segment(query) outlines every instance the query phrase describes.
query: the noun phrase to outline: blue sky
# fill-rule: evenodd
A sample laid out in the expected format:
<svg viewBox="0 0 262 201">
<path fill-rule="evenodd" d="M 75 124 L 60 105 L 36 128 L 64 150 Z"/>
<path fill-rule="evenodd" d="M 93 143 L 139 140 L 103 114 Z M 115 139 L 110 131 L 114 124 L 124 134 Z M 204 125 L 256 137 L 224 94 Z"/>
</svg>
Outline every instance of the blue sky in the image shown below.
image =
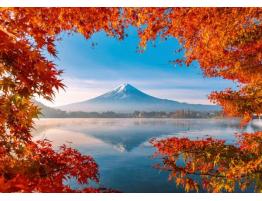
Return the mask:
<svg viewBox="0 0 262 201">
<path fill-rule="evenodd" d="M 61 91 L 57 94 L 53 103 L 38 99 L 42 102 L 50 106 L 57 106 L 89 99 L 111 90 L 122 83 L 128 83 L 149 94 L 160 98 L 164 98 L 191 103 L 195 103 L 210 104 L 206 96 L 213 90 L 221 90 L 225 88 L 235 86 L 232 82 L 216 78 L 204 78 L 197 62 L 195 62 L 189 67 L 183 66 L 181 67 L 170 64 L 170 61 L 181 57 L 183 53 L 178 54 L 174 51 L 179 48 L 179 44 L 176 39 L 172 38 L 165 41 L 161 39 L 157 39 L 154 43 L 148 43 L 146 50 L 142 53 L 138 53 L 137 49 L 139 41 L 135 29 L 129 28 L 127 32 L 128 36 L 125 40 L 121 41 L 107 36 L 102 32 L 95 34 L 91 39 L 87 40 L 81 35 L 77 34 L 71 35 L 62 34 L 62 41 L 57 42 L 58 58 L 53 59 L 60 69 L 65 71 L 62 77 L 66 86 L 66 91 Z M 94 48 L 91 43 L 95 43 Z"/>
</svg>

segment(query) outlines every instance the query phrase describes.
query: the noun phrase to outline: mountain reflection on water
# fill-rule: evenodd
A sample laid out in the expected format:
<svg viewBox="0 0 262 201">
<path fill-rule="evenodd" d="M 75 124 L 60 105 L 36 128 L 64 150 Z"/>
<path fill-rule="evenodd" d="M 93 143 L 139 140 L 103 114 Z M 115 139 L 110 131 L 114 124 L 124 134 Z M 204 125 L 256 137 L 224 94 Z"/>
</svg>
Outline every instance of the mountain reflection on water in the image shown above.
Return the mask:
<svg viewBox="0 0 262 201">
<path fill-rule="evenodd" d="M 251 132 L 259 129 L 251 125 L 241 130 L 237 120 L 191 119 L 41 119 L 36 121 L 36 128 L 33 132 L 34 139 L 50 139 L 55 147 L 62 144 L 66 144 L 76 148 L 83 153 L 92 155 L 99 165 L 101 184 L 104 186 L 116 189 L 125 192 L 183 192 L 184 190 L 178 187 L 173 183 L 167 181 L 168 176 L 168 172 L 160 172 L 152 166 L 161 159 L 152 159 L 152 154 L 156 151 L 148 141 L 153 138 L 163 138 L 172 136 L 181 137 L 188 137 L 191 139 L 202 138 L 208 136 L 221 139 L 226 139 L 227 143 L 235 143 L 235 133 L 247 131 Z"/>
</svg>

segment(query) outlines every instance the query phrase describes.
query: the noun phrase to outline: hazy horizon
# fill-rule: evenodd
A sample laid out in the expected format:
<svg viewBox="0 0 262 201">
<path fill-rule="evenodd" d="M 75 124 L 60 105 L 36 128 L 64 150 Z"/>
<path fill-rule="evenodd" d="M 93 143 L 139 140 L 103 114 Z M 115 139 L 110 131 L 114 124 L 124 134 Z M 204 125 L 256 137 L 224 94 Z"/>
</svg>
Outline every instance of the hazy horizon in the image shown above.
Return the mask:
<svg viewBox="0 0 262 201">
<path fill-rule="evenodd" d="M 123 83 L 119 85 L 118 85 L 112 89 L 104 92 L 101 94 L 97 95 L 97 96 L 82 100 L 77 100 L 73 102 L 66 104 L 60 105 L 56 105 L 52 102 L 48 102 L 44 100 L 40 99 L 38 99 L 36 100 L 42 103 L 47 106 L 56 108 L 62 106 L 70 105 L 75 103 L 79 103 L 89 101 L 95 99 L 108 93 L 110 93 L 120 87 L 126 84 L 129 85 L 130 85 L 135 88 L 144 93 L 145 92 L 144 91 L 137 88 L 133 85 L 129 83 L 125 82 L 127 83 Z M 178 101 L 179 103 L 193 104 L 210 105 L 216 105 L 214 104 L 209 102 L 205 103 L 201 103 L 193 102 L 195 103 L 188 102 Z M 155 98 L 164 100 L 177 101 L 173 99 L 164 98 L 152 95 L 152 94 L 145 93 L 147 95 L 151 96 Z"/>
</svg>

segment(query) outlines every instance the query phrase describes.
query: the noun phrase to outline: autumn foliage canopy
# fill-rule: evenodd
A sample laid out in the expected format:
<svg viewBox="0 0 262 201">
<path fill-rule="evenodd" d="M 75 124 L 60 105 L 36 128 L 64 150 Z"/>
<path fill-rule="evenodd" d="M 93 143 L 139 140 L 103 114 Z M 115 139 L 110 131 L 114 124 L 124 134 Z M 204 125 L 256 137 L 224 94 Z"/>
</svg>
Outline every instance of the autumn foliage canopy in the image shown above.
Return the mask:
<svg viewBox="0 0 262 201">
<path fill-rule="evenodd" d="M 69 34 L 80 33 L 88 40 L 95 32 L 104 31 L 110 36 L 122 40 L 125 36 L 125 29 L 131 25 L 137 27 L 140 40 L 139 46 L 143 51 L 148 41 L 154 40 L 158 37 L 166 38 L 171 37 L 177 38 L 182 47 L 179 51 L 185 51 L 184 57 L 173 61 L 177 63 L 184 63 L 188 65 L 194 61 L 198 61 L 206 77 L 220 77 L 235 81 L 240 85 L 238 89 L 227 89 L 221 92 L 214 92 L 209 96 L 213 102 L 221 105 L 225 113 L 231 116 L 240 116 L 243 120 L 243 124 L 248 122 L 254 115 L 262 115 L 262 26 L 261 22 L 262 8 L 0 8 L 0 192 L 76 192 L 63 181 L 73 177 L 81 184 L 87 184 L 91 180 L 99 183 L 99 175 L 97 165 L 92 157 L 83 155 L 74 149 L 63 146 L 58 150 L 54 150 L 48 141 L 33 141 L 30 133 L 33 126 L 33 120 L 40 112 L 31 100 L 36 96 L 41 96 L 48 100 L 53 100 L 55 91 L 63 88 L 64 86 L 60 77 L 62 71 L 58 70 L 56 64 L 45 56 L 46 51 L 53 57 L 57 56 L 55 42 L 64 31 Z M 185 151 L 188 145 L 198 147 L 204 148 L 206 141 L 199 143 L 186 140 L 173 139 L 167 142 L 167 146 L 172 146 L 171 151 L 176 155 Z M 212 145 L 218 149 L 227 150 L 227 146 L 223 142 L 209 139 L 206 154 L 212 151 Z M 232 163 L 226 164 L 218 158 L 216 163 L 225 176 L 231 175 Z M 217 174 L 212 165 L 208 164 L 204 171 L 199 169 L 198 164 L 204 156 L 196 162 L 194 170 L 210 174 Z M 239 157 L 247 157 L 244 163 L 253 161 L 242 153 L 244 148 L 241 146 L 231 153 L 236 153 L 234 161 Z M 261 144 L 261 133 L 243 135 L 243 141 L 247 139 L 258 138 Z M 107 190 L 100 188 L 86 187 L 81 192 L 102 192 Z M 261 159 L 261 152 L 255 153 L 250 149 L 256 160 L 253 168 L 258 168 L 257 164 Z M 155 143 L 161 153 L 169 155 L 156 141 Z M 187 189 L 197 188 L 197 183 L 191 183 Z M 178 183 L 185 183 L 182 174 Z M 182 141 L 187 145 L 180 147 Z M 218 187 L 214 191 L 222 190 Z M 229 187 L 224 190 L 231 191 Z M 210 186 L 205 187 L 209 190 Z"/>
<path fill-rule="evenodd" d="M 255 133 L 245 133 L 238 136 L 239 140 L 237 146 L 235 145 L 226 144 L 224 140 L 219 140 L 211 138 L 208 138 L 200 140 L 191 140 L 187 138 L 176 138 L 176 137 L 160 140 L 152 140 L 152 143 L 157 149 L 155 156 L 163 156 L 163 164 L 157 164 L 156 167 L 162 170 L 171 172 L 170 173 L 169 179 L 175 181 L 177 185 L 183 186 L 185 190 L 194 192 L 196 191 L 219 192 L 234 192 L 238 189 L 244 191 L 253 187 L 255 192 L 262 192 L 262 151 L 262 132 L 257 132 Z"/>
</svg>

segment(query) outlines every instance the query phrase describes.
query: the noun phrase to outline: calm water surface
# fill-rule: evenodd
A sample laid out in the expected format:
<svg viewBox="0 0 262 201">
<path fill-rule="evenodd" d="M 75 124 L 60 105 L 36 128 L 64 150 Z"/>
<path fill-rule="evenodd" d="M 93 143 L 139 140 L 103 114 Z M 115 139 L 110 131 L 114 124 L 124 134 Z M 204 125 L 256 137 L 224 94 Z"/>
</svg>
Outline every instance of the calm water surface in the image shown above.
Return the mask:
<svg viewBox="0 0 262 201">
<path fill-rule="evenodd" d="M 41 119 L 36 121 L 36 129 L 33 133 L 35 139 L 50 139 L 55 147 L 62 144 L 66 144 L 78 149 L 83 153 L 92 155 L 95 159 L 99 166 L 101 185 L 125 192 L 183 192 L 183 189 L 176 187 L 175 182 L 168 182 L 168 172 L 161 172 L 152 166 L 157 163 L 159 159 L 152 159 L 152 155 L 156 150 L 147 142 L 152 138 L 161 138 L 173 136 L 180 137 L 188 137 L 192 139 L 201 138 L 209 136 L 221 139 L 226 139 L 227 143 L 235 143 L 235 133 L 246 131 L 251 132 L 258 129 L 254 126 L 250 125 L 243 129 L 239 129 L 239 122 L 236 120 L 184 119 Z"/>
</svg>

